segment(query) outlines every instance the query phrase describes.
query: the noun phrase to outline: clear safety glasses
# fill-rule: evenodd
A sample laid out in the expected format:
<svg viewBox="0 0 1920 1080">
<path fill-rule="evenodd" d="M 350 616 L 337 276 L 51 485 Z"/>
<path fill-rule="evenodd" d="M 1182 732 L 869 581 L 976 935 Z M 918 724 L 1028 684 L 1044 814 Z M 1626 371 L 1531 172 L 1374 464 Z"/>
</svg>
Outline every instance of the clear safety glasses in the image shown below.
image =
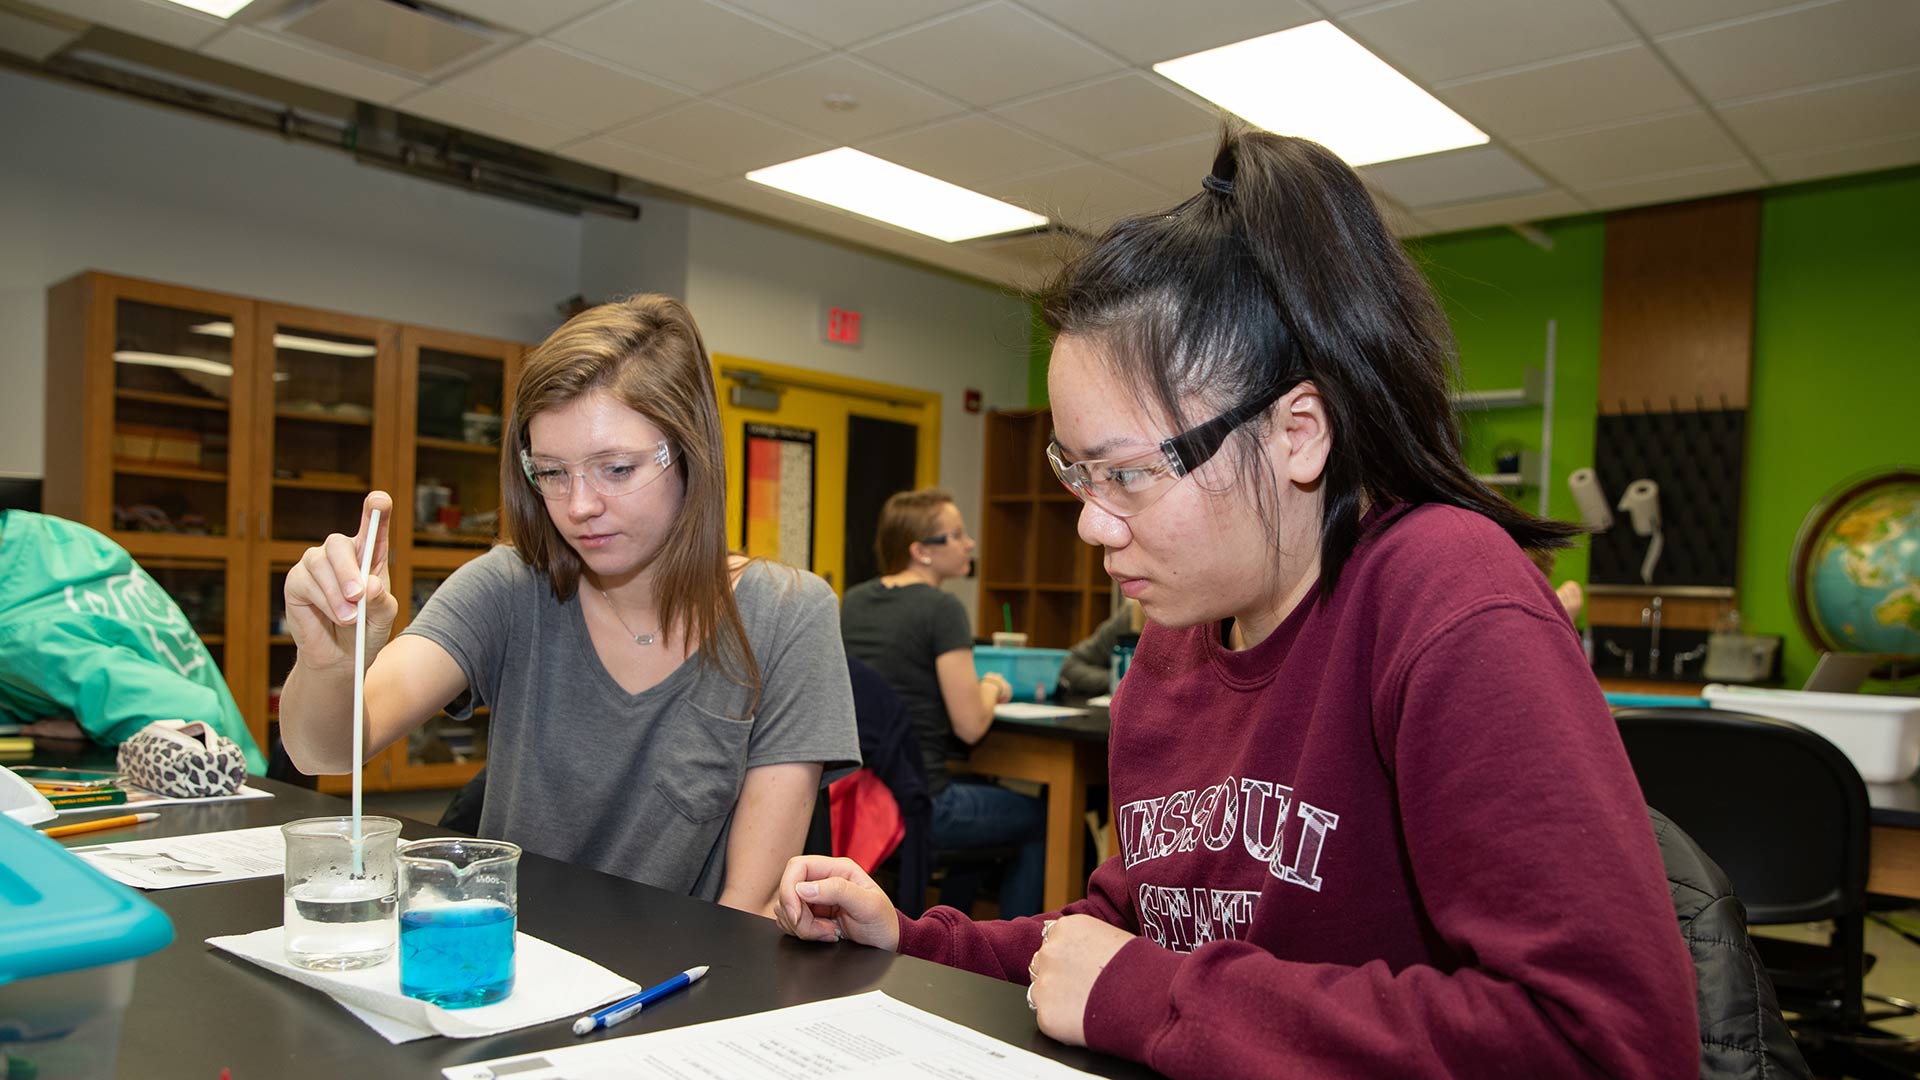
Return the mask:
<svg viewBox="0 0 1920 1080">
<path fill-rule="evenodd" d="M 1214 418 L 1162 441 L 1156 449 L 1123 458 L 1088 459 L 1070 463 L 1056 441 L 1050 441 L 1045 454 L 1057 478 L 1083 502 L 1090 502 L 1115 517 L 1128 518 L 1143 512 L 1165 495 L 1168 490 L 1215 455 L 1232 431 L 1270 408 L 1284 391 L 1277 389 L 1227 411 Z"/>
<path fill-rule="evenodd" d="M 524 451 L 520 455 L 523 471 L 536 490 L 545 498 L 551 500 L 566 498 L 571 494 L 576 475 L 603 497 L 614 498 L 630 494 L 651 484 L 667 471 L 674 458 L 671 442 L 663 440 L 650 450 L 621 450 L 599 453 L 574 461 L 535 456 Z"/>
</svg>

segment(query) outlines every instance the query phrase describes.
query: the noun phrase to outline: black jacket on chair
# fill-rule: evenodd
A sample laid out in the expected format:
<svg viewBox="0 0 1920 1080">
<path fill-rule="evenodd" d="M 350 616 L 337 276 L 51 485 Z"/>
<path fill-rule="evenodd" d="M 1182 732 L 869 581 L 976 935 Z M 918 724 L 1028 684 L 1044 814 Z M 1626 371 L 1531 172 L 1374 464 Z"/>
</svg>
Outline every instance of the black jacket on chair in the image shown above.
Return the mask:
<svg viewBox="0 0 1920 1080">
<path fill-rule="evenodd" d="M 906 830 L 897 854 L 900 880 L 892 900 L 905 914 L 915 918 L 924 912 L 926 891 L 932 868 L 931 806 L 918 739 L 906 709 L 891 685 L 868 664 L 851 657 L 847 660 L 863 765 L 874 772 L 897 800 Z"/>
<path fill-rule="evenodd" d="M 1774 987 L 1748 934 L 1745 910 L 1724 873 L 1689 836 L 1660 812 L 1648 808 L 1680 926 L 1695 967 L 1702 1051 L 1701 1080 L 1811 1080 L 1811 1074 L 1794 1042 L 1778 1006 Z"/>
</svg>

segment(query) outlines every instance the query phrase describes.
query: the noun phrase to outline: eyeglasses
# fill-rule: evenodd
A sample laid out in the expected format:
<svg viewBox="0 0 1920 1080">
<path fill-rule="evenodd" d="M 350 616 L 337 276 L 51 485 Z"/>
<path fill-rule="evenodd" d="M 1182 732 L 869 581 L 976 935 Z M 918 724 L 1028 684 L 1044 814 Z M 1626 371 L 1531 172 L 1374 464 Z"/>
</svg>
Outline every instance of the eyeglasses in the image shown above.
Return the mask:
<svg viewBox="0 0 1920 1080">
<path fill-rule="evenodd" d="M 560 499 L 570 496 L 576 474 L 602 497 L 615 498 L 630 494 L 649 485 L 666 472 L 674 457 L 672 444 L 663 439 L 650 451 L 615 450 L 596 454 L 574 461 L 534 456 L 523 450 L 520 455 L 523 471 L 536 490 L 546 499 Z"/>
<path fill-rule="evenodd" d="M 963 543 L 968 539 L 968 534 L 964 527 L 951 532 L 921 539 L 917 542 L 928 545 L 944 545 L 950 542 Z"/>
<path fill-rule="evenodd" d="M 1115 517 L 1128 518 L 1141 513 L 1166 494 L 1168 490 L 1215 455 L 1233 430 L 1269 409 L 1286 390 L 1278 387 L 1162 442 L 1156 449 L 1124 458 L 1090 459 L 1069 463 L 1056 440 L 1050 440 L 1045 454 L 1057 478 L 1083 502 L 1090 502 Z"/>
</svg>

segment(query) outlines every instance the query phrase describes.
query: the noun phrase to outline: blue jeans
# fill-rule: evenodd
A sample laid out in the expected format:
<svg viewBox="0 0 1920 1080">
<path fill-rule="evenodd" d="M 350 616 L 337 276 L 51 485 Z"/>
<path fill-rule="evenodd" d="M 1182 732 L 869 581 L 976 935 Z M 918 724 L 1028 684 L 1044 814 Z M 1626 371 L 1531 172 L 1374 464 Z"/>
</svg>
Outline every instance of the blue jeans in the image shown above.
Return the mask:
<svg viewBox="0 0 1920 1080">
<path fill-rule="evenodd" d="M 1045 802 L 990 783 L 957 778 L 932 800 L 932 841 L 936 850 L 992 847 L 1019 845 L 1019 852 L 1005 870 L 999 896 L 1001 918 L 1013 918 L 1041 913 L 1045 852 Z"/>
</svg>

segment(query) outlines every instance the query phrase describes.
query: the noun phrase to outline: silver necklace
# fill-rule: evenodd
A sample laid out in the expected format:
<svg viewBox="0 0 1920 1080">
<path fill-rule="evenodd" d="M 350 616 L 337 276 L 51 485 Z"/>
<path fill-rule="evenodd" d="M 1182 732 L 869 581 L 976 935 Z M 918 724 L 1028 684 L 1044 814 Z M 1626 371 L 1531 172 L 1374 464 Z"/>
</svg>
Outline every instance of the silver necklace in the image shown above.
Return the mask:
<svg viewBox="0 0 1920 1080">
<path fill-rule="evenodd" d="M 626 624 L 617 607 L 603 588 L 596 585 L 596 590 L 600 592 L 618 622 L 626 633 L 630 635 L 636 645 L 645 646 L 653 644 L 659 631 L 636 633 Z"/>
</svg>

